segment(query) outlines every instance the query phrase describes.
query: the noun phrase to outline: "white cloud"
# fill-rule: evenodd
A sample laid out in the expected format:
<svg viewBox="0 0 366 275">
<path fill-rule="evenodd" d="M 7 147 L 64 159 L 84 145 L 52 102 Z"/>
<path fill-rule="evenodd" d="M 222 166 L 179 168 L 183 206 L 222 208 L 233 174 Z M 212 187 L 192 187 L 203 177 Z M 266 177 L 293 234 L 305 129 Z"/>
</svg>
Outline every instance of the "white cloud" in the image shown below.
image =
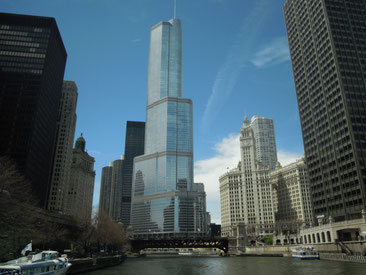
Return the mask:
<svg viewBox="0 0 366 275">
<path fill-rule="evenodd" d="M 219 177 L 226 172 L 228 167 L 231 169 L 236 167 L 240 159 L 239 135 L 232 134 L 223 139 L 215 145 L 214 150 L 216 154 L 215 156 L 207 159 L 201 160 L 195 162 L 195 182 L 203 182 L 205 185 L 205 189 L 207 196 L 207 209 L 211 214 L 212 222 L 221 223 L 220 212 L 220 204 L 219 181 Z"/>
<path fill-rule="evenodd" d="M 101 151 L 95 150 L 88 150 L 88 153 L 91 155 L 102 155 L 103 153 Z"/>
<path fill-rule="evenodd" d="M 283 150 L 278 150 L 277 154 L 278 160 L 281 164 L 283 166 L 290 164 L 296 161 L 297 160 L 301 159 L 304 156 L 298 153 L 285 151 Z"/>
<path fill-rule="evenodd" d="M 256 51 L 255 56 L 251 61 L 251 63 L 257 67 L 261 68 L 273 65 L 282 64 L 280 63 L 286 62 L 290 60 L 289 48 L 288 46 L 287 37 L 285 36 L 283 37 L 279 37 L 273 40 L 267 45 L 257 52 Z"/>
<path fill-rule="evenodd" d="M 207 209 L 211 214 L 212 222 L 221 223 L 220 204 L 219 177 L 229 170 L 235 168 L 240 160 L 240 153 L 239 134 L 230 134 L 229 136 L 224 138 L 214 146 L 215 156 L 205 159 L 196 161 L 194 169 L 195 178 L 194 182 L 200 182 L 204 183 L 207 197 Z M 279 148 L 277 155 L 278 155 L 278 161 L 284 166 L 302 158 L 302 155 L 298 153 L 285 151 Z"/>
</svg>

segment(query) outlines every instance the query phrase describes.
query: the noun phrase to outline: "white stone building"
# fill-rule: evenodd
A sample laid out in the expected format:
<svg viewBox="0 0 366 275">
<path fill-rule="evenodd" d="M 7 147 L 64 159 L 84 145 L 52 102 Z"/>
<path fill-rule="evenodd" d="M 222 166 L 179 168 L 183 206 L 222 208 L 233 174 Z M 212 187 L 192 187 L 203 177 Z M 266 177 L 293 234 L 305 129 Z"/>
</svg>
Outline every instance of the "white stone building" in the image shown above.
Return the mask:
<svg viewBox="0 0 366 275">
<path fill-rule="evenodd" d="M 72 81 L 63 81 L 62 96 L 60 103 L 57 136 L 57 141 L 55 149 L 54 160 L 52 172 L 51 183 L 49 193 L 49 197 L 47 206 L 48 210 L 59 211 L 63 212 L 65 207 L 65 202 L 64 197 L 67 192 L 67 185 L 69 181 L 72 156 L 73 143 L 74 139 L 76 123 L 76 110 L 78 93 L 76 84 Z"/>
<path fill-rule="evenodd" d="M 270 170 L 274 170 L 276 166 L 277 162 L 277 154 L 275 136 L 274 126 L 273 119 L 260 116 L 253 116 L 251 120 L 251 125 L 250 125 L 253 130 L 254 135 L 257 160 L 264 166 L 268 167 Z"/>
<path fill-rule="evenodd" d="M 271 172 L 270 177 L 274 192 L 273 191 L 275 218 L 278 232 L 287 230 L 296 231 L 303 225 L 310 226 L 313 222 L 311 197 L 309 187 L 309 181 L 307 167 L 303 159 L 301 159 L 293 163 L 283 167 L 278 163 L 275 170 Z"/>
<path fill-rule="evenodd" d="M 232 236 L 232 228 L 237 222 L 244 221 L 244 215 L 243 196 L 243 191 L 241 178 L 242 178 L 241 168 L 241 164 L 239 161 L 238 167 L 233 169 L 221 176 L 219 180 L 220 186 L 221 220 L 221 236 Z"/>
<path fill-rule="evenodd" d="M 269 175 L 270 171 L 268 167 L 260 162 L 257 157 L 257 152 L 263 152 L 266 150 L 257 150 L 257 146 L 262 146 L 259 144 L 257 145 L 255 137 L 256 133 L 255 129 L 249 124 L 249 120 L 245 118 L 240 134 L 241 159 L 241 163 L 243 190 L 244 222 L 247 226 L 247 233 L 254 235 L 264 235 L 264 234 L 273 232 L 274 216 L 272 189 L 269 179 Z M 265 139 L 265 135 L 263 135 L 261 139 Z M 266 135 L 271 139 L 271 135 Z M 268 143 L 264 141 L 264 144 Z"/>
<path fill-rule="evenodd" d="M 220 196 L 221 204 L 222 236 L 230 236 L 234 227 L 241 222 L 245 222 L 247 234 L 254 237 L 261 236 L 272 232 L 274 224 L 274 213 L 272 193 L 272 186 L 270 183 L 269 176 L 271 163 L 278 158 L 271 157 L 272 151 L 276 152 L 274 137 L 273 123 L 267 123 L 271 119 L 259 117 L 253 117 L 254 128 L 250 123 L 246 116 L 240 134 L 240 141 L 241 161 L 238 167 L 228 172 L 220 177 Z M 258 158 L 258 154 L 267 163 L 263 164 Z M 265 121 L 266 127 L 259 126 Z M 264 145 L 265 149 L 257 148 Z M 267 128 L 268 133 L 264 132 Z M 265 155 L 268 151 L 268 156 Z M 271 146 L 270 150 L 267 149 Z"/>
</svg>

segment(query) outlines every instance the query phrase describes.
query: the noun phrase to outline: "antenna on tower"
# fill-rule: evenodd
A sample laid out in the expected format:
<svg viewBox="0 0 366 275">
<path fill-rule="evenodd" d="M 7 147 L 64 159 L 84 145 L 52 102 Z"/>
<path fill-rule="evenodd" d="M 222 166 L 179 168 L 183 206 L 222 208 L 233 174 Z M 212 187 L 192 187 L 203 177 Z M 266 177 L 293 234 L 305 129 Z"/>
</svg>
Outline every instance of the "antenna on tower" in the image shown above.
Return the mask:
<svg viewBox="0 0 366 275">
<path fill-rule="evenodd" d="M 174 19 L 176 19 L 176 0 L 174 0 Z"/>
</svg>

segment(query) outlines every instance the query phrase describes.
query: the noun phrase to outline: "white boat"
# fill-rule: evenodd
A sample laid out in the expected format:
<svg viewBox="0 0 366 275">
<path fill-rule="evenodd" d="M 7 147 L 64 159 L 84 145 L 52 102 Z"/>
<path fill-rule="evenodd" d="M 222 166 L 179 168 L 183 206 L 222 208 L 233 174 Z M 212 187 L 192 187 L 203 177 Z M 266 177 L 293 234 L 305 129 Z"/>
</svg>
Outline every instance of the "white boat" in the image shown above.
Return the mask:
<svg viewBox="0 0 366 275">
<path fill-rule="evenodd" d="M 15 260 L 9 261 L 5 263 L 0 264 L 0 275 L 62 275 L 66 274 L 71 265 L 68 261 L 65 255 L 59 256 L 58 251 L 42 251 L 40 253 L 19 258 Z"/>
<path fill-rule="evenodd" d="M 184 256 L 188 256 L 197 255 L 195 253 L 191 252 L 178 252 L 178 255 Z"/>
<path fill-rule="evenodd" d="M 184 256 L 197 256 L 200 254 L 196 251 L 191 250 L 193 249 L 186 250 L 188 249 L 183 249 L 177 253 L 179 254 L 177 255 Z"/>
<path fill-rule="evenodd" d="M 295 258 L 304 260 L 308 260 L 319 259 L 319 254 L 313 247 L 307 246 L 305 247 L 298 247 L 293 250 L 292 251 L 292 257 Z"/>
</svg>

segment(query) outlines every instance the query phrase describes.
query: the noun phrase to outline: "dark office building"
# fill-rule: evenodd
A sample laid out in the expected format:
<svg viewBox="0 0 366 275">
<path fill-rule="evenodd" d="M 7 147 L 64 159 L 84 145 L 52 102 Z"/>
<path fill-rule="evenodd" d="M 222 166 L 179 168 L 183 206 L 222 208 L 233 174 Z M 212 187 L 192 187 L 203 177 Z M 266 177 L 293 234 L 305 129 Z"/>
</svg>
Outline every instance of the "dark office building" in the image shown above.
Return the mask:
<svg viewBox="0 0 366 275">
<path fill-rule="evenodd" d="M 145 129 L 145 122 L 127 121 L 126 133 L 125 146 L 125 151 L 123 167 L 123 173 L 122 196 L 122 201 L 121 208 L 122 206 L 121 217 L 122 223 L 127 227 L 130 223 L 131 201 L 132 180 L 133 168 L 133 159 L 137 156 L 144 155 Z"/>
<path fill-rule="evenodd" d="M 54 18 L 0 13 L 0 156 L 7 156 L 16 161 L 18 167 L 32 183 L 33 189 L 40 206 L 46 207 L 47 203 L 54 149 L 56 141 L 56 128 L 65 66 L 67 54 Z"/>
<path fill-rule="evenodd" d="M 309 172 L 312 200 L 315 216 L 324 215 L 326 219 L 331 216 L 335 221 L 360 218 L 362 209 L 366 209 L 365 185 L 366 181 L 366 37 L 366 0 L 287 0 L 284 6 L 284 11 L 299 109 L 306 160 Z"/>
</svg>

